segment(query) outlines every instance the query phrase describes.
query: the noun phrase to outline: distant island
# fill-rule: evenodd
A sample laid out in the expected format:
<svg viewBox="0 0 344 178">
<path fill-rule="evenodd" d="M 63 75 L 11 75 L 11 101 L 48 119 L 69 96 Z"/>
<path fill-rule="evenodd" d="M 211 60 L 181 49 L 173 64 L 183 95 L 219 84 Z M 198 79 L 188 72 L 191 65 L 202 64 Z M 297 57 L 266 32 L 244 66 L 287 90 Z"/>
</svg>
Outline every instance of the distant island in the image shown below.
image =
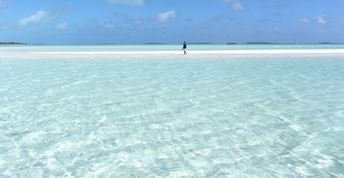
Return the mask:
<svg viewBox="0 0 344 178">
<path fill-rule="evenodd" d="M 337 44 L 339 43 L 327 42 L 320 42 L 317 44 L 329 44 L 334 45 L 332 44 Z"/>
<path fill-rule="evenodd" d="M 0 45 L 26 45 L 29 43 L 12 42 L 0 42 Z"/>
</svg>

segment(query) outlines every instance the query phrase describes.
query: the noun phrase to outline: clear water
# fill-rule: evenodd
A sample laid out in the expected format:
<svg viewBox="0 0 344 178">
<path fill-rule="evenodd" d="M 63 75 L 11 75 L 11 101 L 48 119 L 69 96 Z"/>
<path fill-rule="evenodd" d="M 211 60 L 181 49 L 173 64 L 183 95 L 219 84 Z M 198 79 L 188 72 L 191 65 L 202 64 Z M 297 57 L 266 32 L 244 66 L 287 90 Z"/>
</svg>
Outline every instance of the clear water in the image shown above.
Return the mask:
<svg viewBox="0 0 344 178">
<path fill-rule="evenodd" d="M 101 59 L 50 59 L 0 60 L 0 177 L 58 177 L 62 176 L 85 177 L 259 177 L 344 177 L 344 57 L 286 57 L 272 56 L 268 57 L 189 58 Z"/>
<path fill-rule="evenodd" d="M 10 46 L 6 45 L 0 46 L 0 52 L 7 51 L 13 52 L 22 51 L 78 51 L 76 52 L 85 51 L 174 51 L 179 50 L 183 47 L 180 45 L 166 44 L 168 45 L 54 45 L 56 46 L 48 45 L 17 45 Z M 189 50 L 244 50 L 267 49 L 327 49 L 344 49 L 344 45 L 339 44 L 337 45 L 285 45 L 281 44 L 281 45 L 236 45 L 225 45 L 215 44 L 207 45 L 189 44 L 188 47 Z"/>
</svg>

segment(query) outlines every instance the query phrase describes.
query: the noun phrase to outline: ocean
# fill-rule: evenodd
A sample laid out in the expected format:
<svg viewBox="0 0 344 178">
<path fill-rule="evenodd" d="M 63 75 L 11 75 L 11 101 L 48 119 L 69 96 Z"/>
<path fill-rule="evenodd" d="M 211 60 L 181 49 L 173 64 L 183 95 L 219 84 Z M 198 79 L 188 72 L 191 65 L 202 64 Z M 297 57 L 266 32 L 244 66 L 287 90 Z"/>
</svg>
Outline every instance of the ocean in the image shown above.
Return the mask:
<svg viewBox="0 0 344 178">
<path fill-rule="evenodd" d="M 314 56 L 267 55 L 244 56 L 197 56 L 148 57 L 80 58 L 76 56 L 61 58 L 4 59 L 0 57 L 0 177 L 181 177 L 344 177 L 344 55 Z M 0 47 L 0 51 L 113 51 L 180 50 L 178 45 L 108 45 L 92 46 L 21 46 Z M 258 49 L 344 49 L 343 45 L 189 45 L 189 50 Z"/>
</svg>

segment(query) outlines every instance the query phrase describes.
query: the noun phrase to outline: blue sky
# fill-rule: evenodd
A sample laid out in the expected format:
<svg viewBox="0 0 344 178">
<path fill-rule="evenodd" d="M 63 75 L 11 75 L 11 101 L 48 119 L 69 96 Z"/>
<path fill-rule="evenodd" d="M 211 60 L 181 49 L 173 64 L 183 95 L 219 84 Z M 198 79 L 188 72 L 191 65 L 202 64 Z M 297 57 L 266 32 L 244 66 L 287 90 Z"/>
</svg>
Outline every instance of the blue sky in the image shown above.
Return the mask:
<svg viewBox="0 0 344 178">
<path fill-rule="evenodd" d="M 189 42 L 211 42 L 216 43 L 261 41 L 285 43 L 313 43 L 326 41 L 344 43 L 344 0 L 338 0 L 203 0 L 24 0 L 0 0 L 0 41 L 14 41 L 34 43 L 61 44 L 123 43 L 137 43 L 154 42 L 179 43 L 185 40 Z"/>
</svg>

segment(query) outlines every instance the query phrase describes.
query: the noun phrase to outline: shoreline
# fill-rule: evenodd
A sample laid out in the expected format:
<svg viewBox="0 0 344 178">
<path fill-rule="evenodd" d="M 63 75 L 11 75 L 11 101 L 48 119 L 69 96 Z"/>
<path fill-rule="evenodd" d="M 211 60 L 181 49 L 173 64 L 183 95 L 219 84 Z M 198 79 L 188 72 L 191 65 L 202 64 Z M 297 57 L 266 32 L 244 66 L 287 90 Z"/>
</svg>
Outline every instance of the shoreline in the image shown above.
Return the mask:
<svg viewBox="0 0 344 178">
<path fill-rule="evenodd" d="M 274 50 L 268 50 L 263 49 L 259 50 L 196 50 L 192 50 L 188 51 L 188 54 L 244 54 L 295 54 L 344 54 L 344 49 L 292 49 L 280 50 L 282 49 Z M 173 54 L 177 55 L 182 53 L 182 49 L 181 51 L 67 51 L 45 52 L 28 52 L 34 55 L 53 55 L 66 55 L 70 54 L 73 55 L 77 54 L 76 55 L 80 54 L 81 55 L 86 54 L 95 55 L 99 54 L 100 55 L 104 54 L 107 55 L 117 55 L 115 54 L 122 55 L 140 54 L 144 55 L 146 54 L 148 55 Z"/>
<path fill-rule="evenodd" d="M 0 59 L 13 58 L 39 58 L 43 57 L 56 58 L 61 58 L 76 57 L 80 58 L 99 57 L 182 57 L 180 56 L 189 57 L 198 57 L 211 56 L 215 57 L 218 56 L 223 57 L 244 56 L 261 55 L 265 55 L 269 56 L 271 55 L 304 56 L 320 56 L 324 55 L 337 56 L 344 56 L 344 49 L 285 49 L 287 50 L 281 49 L 276 50 L 270 49 L 266 50 L 262 49 L 260 50 L 196 50 L 192 50 L 188 51 L 188 55 L 184 56 L 182 51 L 0 51 Z"/>
</svg>

